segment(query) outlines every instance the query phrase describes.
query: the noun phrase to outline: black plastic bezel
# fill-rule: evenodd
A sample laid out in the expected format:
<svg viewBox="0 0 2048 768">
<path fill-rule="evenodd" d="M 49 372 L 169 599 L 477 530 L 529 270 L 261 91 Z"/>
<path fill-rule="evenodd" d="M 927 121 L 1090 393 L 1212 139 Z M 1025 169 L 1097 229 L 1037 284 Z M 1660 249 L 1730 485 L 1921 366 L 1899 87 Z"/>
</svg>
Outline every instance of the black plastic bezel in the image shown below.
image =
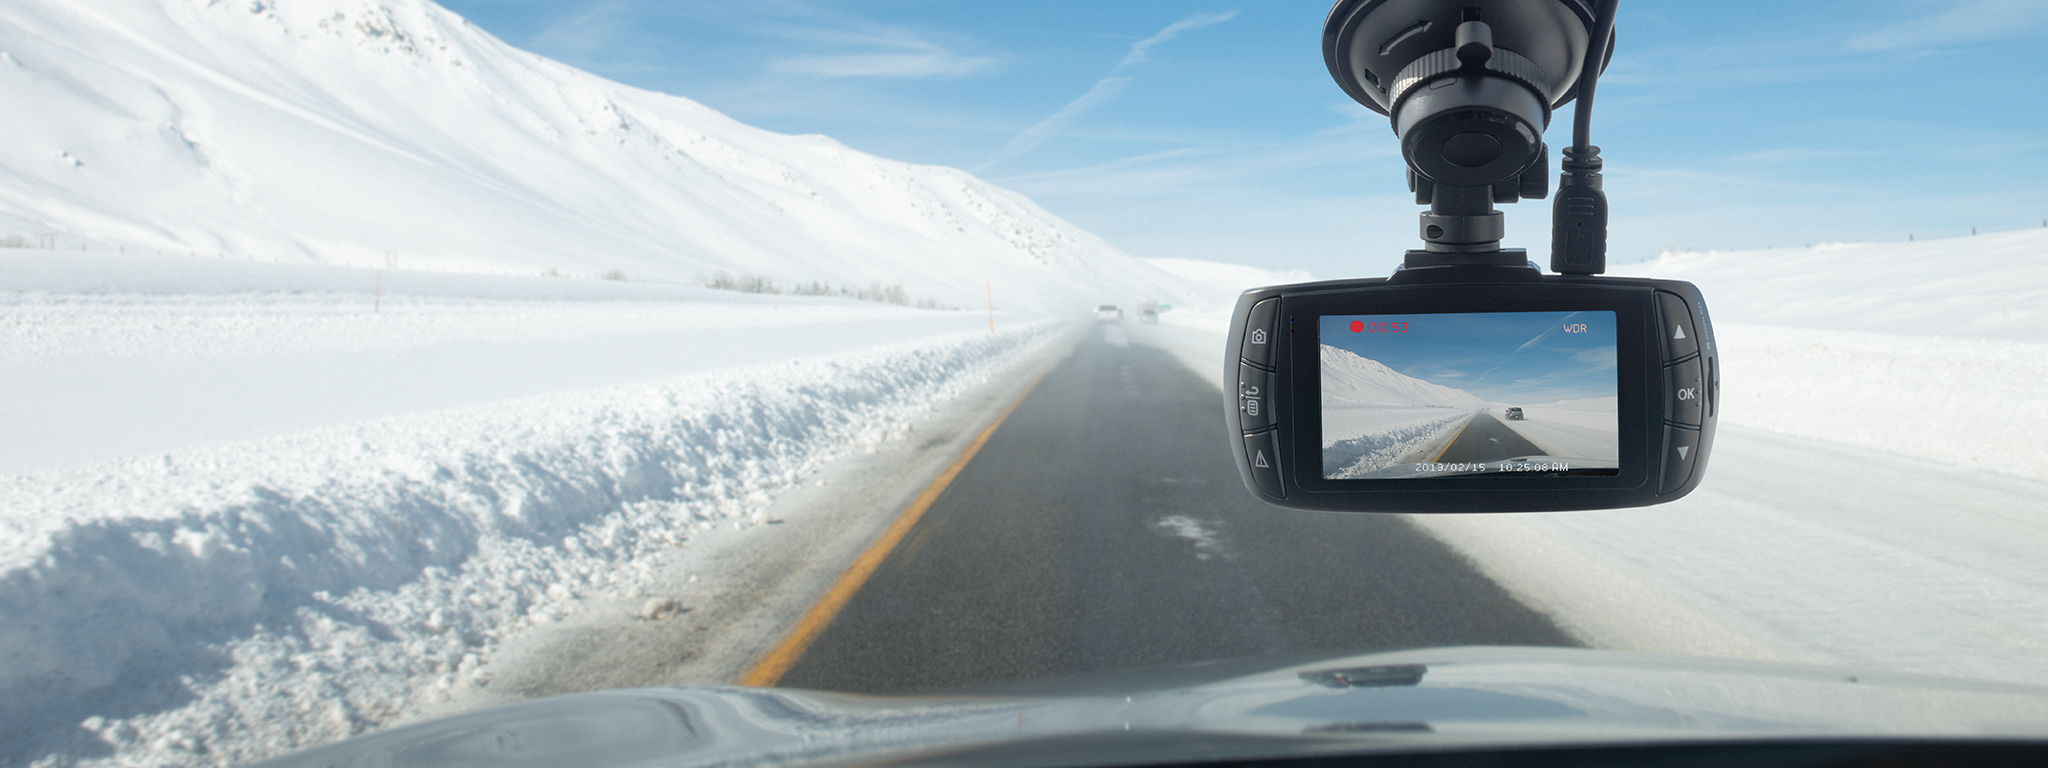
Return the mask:
<svg viewBox="0 0 2048 768">
<path fill-rule="evenodd" d="M 1308 493 L 1440 493 L 1445 491 L 1555 489 L 1566 487 L 1588 489 L 1638 488 L 1649 482 L 1651 473 L 1642 460 L 1651 444 L 1662 439 L 1662 420 L 1648 421 L 1642 415 L 1660 381 L 1661 355 L 1653 350 L 1655 340 L 1644 330 L 1654 319 L 1654 292 L 1647 288 L 1578 288 L 1560 293 L 1554 290 L 1530 292 L 1525 286 L 1480 286 L 1463 287 L 1455 298 L 1442 296 L 1439 288 L 1419 286 L 1388 286 L 1365 293 L 1354 291 L 1314 293 L 1289 297 L 1282 302 L 1282 322 L 1292 324 L 1282 362 L 1293 384 L 1276 387 L 1277 392 L 1289 393 L 1288 402 L 1277 403 L 1279 419 L 1291 419 L 1291 434 L 1283 438 L 1283 462 L 1289 454 L 1303 459 L 1287 465 L 1290 484 Z M 1535 477 L 1515 474 L 1415 479 L 1365 479 L 1335 480 L 1323 478 L 1321 392 L 1318 317 L 1335 315 L 1612 311 L 1616 316 L 1617 339 L 1618 452 L 1622 462 L 1618 476 Z"/>
<path fill-rule="evenodd" d="M 1242 296 L 1230 336 L 1233 381 L 1248 308 L 1260 301 L 1279 297 L 1280 346 L 1274 351 L 1274 401 L 1282 497 L 1259 492 L 1243 459 L 1242 440 L 1237 440 L 1241 471 L 1253 492 L 1268 503 L 1297 509 L 1380 512 L 1504 512 L 1618 508 L 1656 504 L 1682 497 L 1697 484 L 1699 473 L 1670 493 L 1658 494 L 1663 472 L 1665 361 L 1659 336 L 1664 330 L 1657 299 L 1658 290 L 1676 293 L 1699 308 L 1698 290 L 1683 282 L 1634 278 L 1543 276 L 1531 268 L 1442 272 L 1443 280 L 1415 274 L 1407 278 L 1337 281 L 1253 290 Z M 1321 381 L 1318 318 L 1329 315 L 1582 311 L 1614 311 L 1616 320 L 1619 474 L 1604 476 L 1497 475 L 1412 479 L 1330 480 L 1322 477 Z M 1705 330 L 1703 309 L 1696 309 L 1697 320 Z M 1711 418 L 1703 427 L 1711 441 Z"/>
</svg>

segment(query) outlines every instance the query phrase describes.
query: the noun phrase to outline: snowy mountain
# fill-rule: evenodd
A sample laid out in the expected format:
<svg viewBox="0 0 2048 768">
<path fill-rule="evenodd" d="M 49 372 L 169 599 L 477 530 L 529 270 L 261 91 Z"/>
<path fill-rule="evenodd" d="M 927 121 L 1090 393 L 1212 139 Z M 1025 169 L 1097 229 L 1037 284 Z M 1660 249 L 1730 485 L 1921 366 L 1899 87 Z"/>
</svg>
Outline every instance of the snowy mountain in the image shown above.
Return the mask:
<svg viewBox="0 0 2048 768">
<path fill-rule="evenodd" d="M 594 276 L 618 271 L 628 278 L 696 282 L 720 272 L 850 288 L 899 284 L 909 296 L 978 307 L 990 282 L 1001 305 L 1054 311 L 1109 300 L 1203 303 L 1201 287 L 1145 264 L 1020 197 L 954 169 L 914 165 L 868 156 L 822 136 L 787 136 L 752 128 L 687 99 L 627 87 L 515 49 L 428 0 L 16 0 L 0 7 L 0 240 L 59 247 L 350 265 Z"/>
<path fill-rule="evenodd" d="M 1399 373 L 1378 362 L 1336 347 L 1325 345 L 1321 347 L 1322 401 L 1325 405 L 1368 405 L 1398 407 L 1414 406 L 1483 409 L 1489 404 L 1470 393 L 1431 383 Z"/>
</svg>

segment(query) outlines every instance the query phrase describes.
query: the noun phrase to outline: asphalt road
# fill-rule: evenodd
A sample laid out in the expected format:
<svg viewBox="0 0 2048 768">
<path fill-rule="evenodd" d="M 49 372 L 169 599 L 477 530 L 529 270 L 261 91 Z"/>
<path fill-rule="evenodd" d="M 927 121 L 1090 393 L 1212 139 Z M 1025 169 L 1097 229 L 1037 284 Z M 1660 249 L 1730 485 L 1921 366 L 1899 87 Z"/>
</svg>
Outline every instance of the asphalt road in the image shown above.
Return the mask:
<svg viewBox="0 0 2048 768">
<path fill-rule="evenodd" d="M 1226 442 L 1224 395 L 1165 351 L 1138 343 L 1116 347 L 1125 330 L 1142 341 L 1145 329 L 1126 326 L 1112 333 L 1093 332 L 1027 396 L 897 548 L 779 682 L 783 686 L 862 692 L 911 691 L 1105 669 L 1283 652 L 1352 651 L 1460 644 L 1572 645 L 1572 639 L 1400 517 L 1285 511 L 1255 502 L 1242 488 Z"/>
<path fill-rule="evenodd" d="M 1446 463 L 1472 463 L 1498 461 L 1522 456 L 1541 455 L 1545 452 L 1508 427 L 1491 413 L 1478 413 L 1434 461 Z"/>
</svg>

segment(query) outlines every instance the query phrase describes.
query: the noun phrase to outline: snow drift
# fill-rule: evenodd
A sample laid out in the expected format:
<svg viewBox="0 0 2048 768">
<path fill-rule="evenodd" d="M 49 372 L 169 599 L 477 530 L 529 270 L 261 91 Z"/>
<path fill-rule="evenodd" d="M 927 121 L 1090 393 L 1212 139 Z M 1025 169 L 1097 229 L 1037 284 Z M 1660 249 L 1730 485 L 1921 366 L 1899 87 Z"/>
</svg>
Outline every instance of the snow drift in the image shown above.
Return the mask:
<svg viewBox="0 0 2048 768">
<path fill-rule="evenodd" d="M 362 731 L 439 700 L 478 669 L 505 634 L 560 618 L 591 594 L 631 592 L 652 558 L 713 525 L 750 522 L 769 499 L 836 456 L 900 436 L 909 419 L 963 388 L 994 375 L 1050 335 L 1042 324 L 996 334 L 981 332 L 875 350 L 352 424 L 115 463 L 0 477 L 0 687 L 0 764 L 26 764 L 53 754 L 79 757 L 105 752 L 160 764 L 243 762 Z"/>
<path fill-rule="evenodd" d="M 1201 287 L 1153 268 L 1013 194 L 953 169 L 912 165 L 862 154 L 823 136 L 787 136 L 752 128 L 687 99 L 629 88 L 510 47 L 427 0 L 244 0 L 18 0 L 0 11 L 0 197 L 0 240 L 21 244 L 339 264 L 698 281 L 720 272 L 841 288 L 900 285 L 908 296 L 959 306 L 980 306 L 990 282 L 1005 305 L 1064 310 L 1100 301 L 1207 302 Z"/>
</svg>

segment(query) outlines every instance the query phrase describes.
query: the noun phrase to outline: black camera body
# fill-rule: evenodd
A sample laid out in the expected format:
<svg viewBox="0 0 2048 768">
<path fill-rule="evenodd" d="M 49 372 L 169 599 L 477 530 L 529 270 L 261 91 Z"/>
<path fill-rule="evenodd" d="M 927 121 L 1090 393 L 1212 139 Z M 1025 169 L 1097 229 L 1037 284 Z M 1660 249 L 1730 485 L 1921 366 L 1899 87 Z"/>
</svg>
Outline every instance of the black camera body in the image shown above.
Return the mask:
<svg viewBox="0 0 2048 768">
<path fill-rule="evenodd" d="M 1390 277 L 1320 282 L 1255 289 L 1240 296 L 1232 320 L 1226 377 L 1238 390 L 1229 418 L 1239 470 L 1248 489 L 1268 504 L 1306 510 L 1424 513 L 1578 510 L 1644 506 L 1676 500 L 1699 485 L 1713 440 L 1718 408 L 1718 354 L 1703 297 L 1689 282 L 1634 278 L 1546 275 L 1525 262 L 1519 266 L 1446 266 L 1402 269 Z"/>
</svg>

